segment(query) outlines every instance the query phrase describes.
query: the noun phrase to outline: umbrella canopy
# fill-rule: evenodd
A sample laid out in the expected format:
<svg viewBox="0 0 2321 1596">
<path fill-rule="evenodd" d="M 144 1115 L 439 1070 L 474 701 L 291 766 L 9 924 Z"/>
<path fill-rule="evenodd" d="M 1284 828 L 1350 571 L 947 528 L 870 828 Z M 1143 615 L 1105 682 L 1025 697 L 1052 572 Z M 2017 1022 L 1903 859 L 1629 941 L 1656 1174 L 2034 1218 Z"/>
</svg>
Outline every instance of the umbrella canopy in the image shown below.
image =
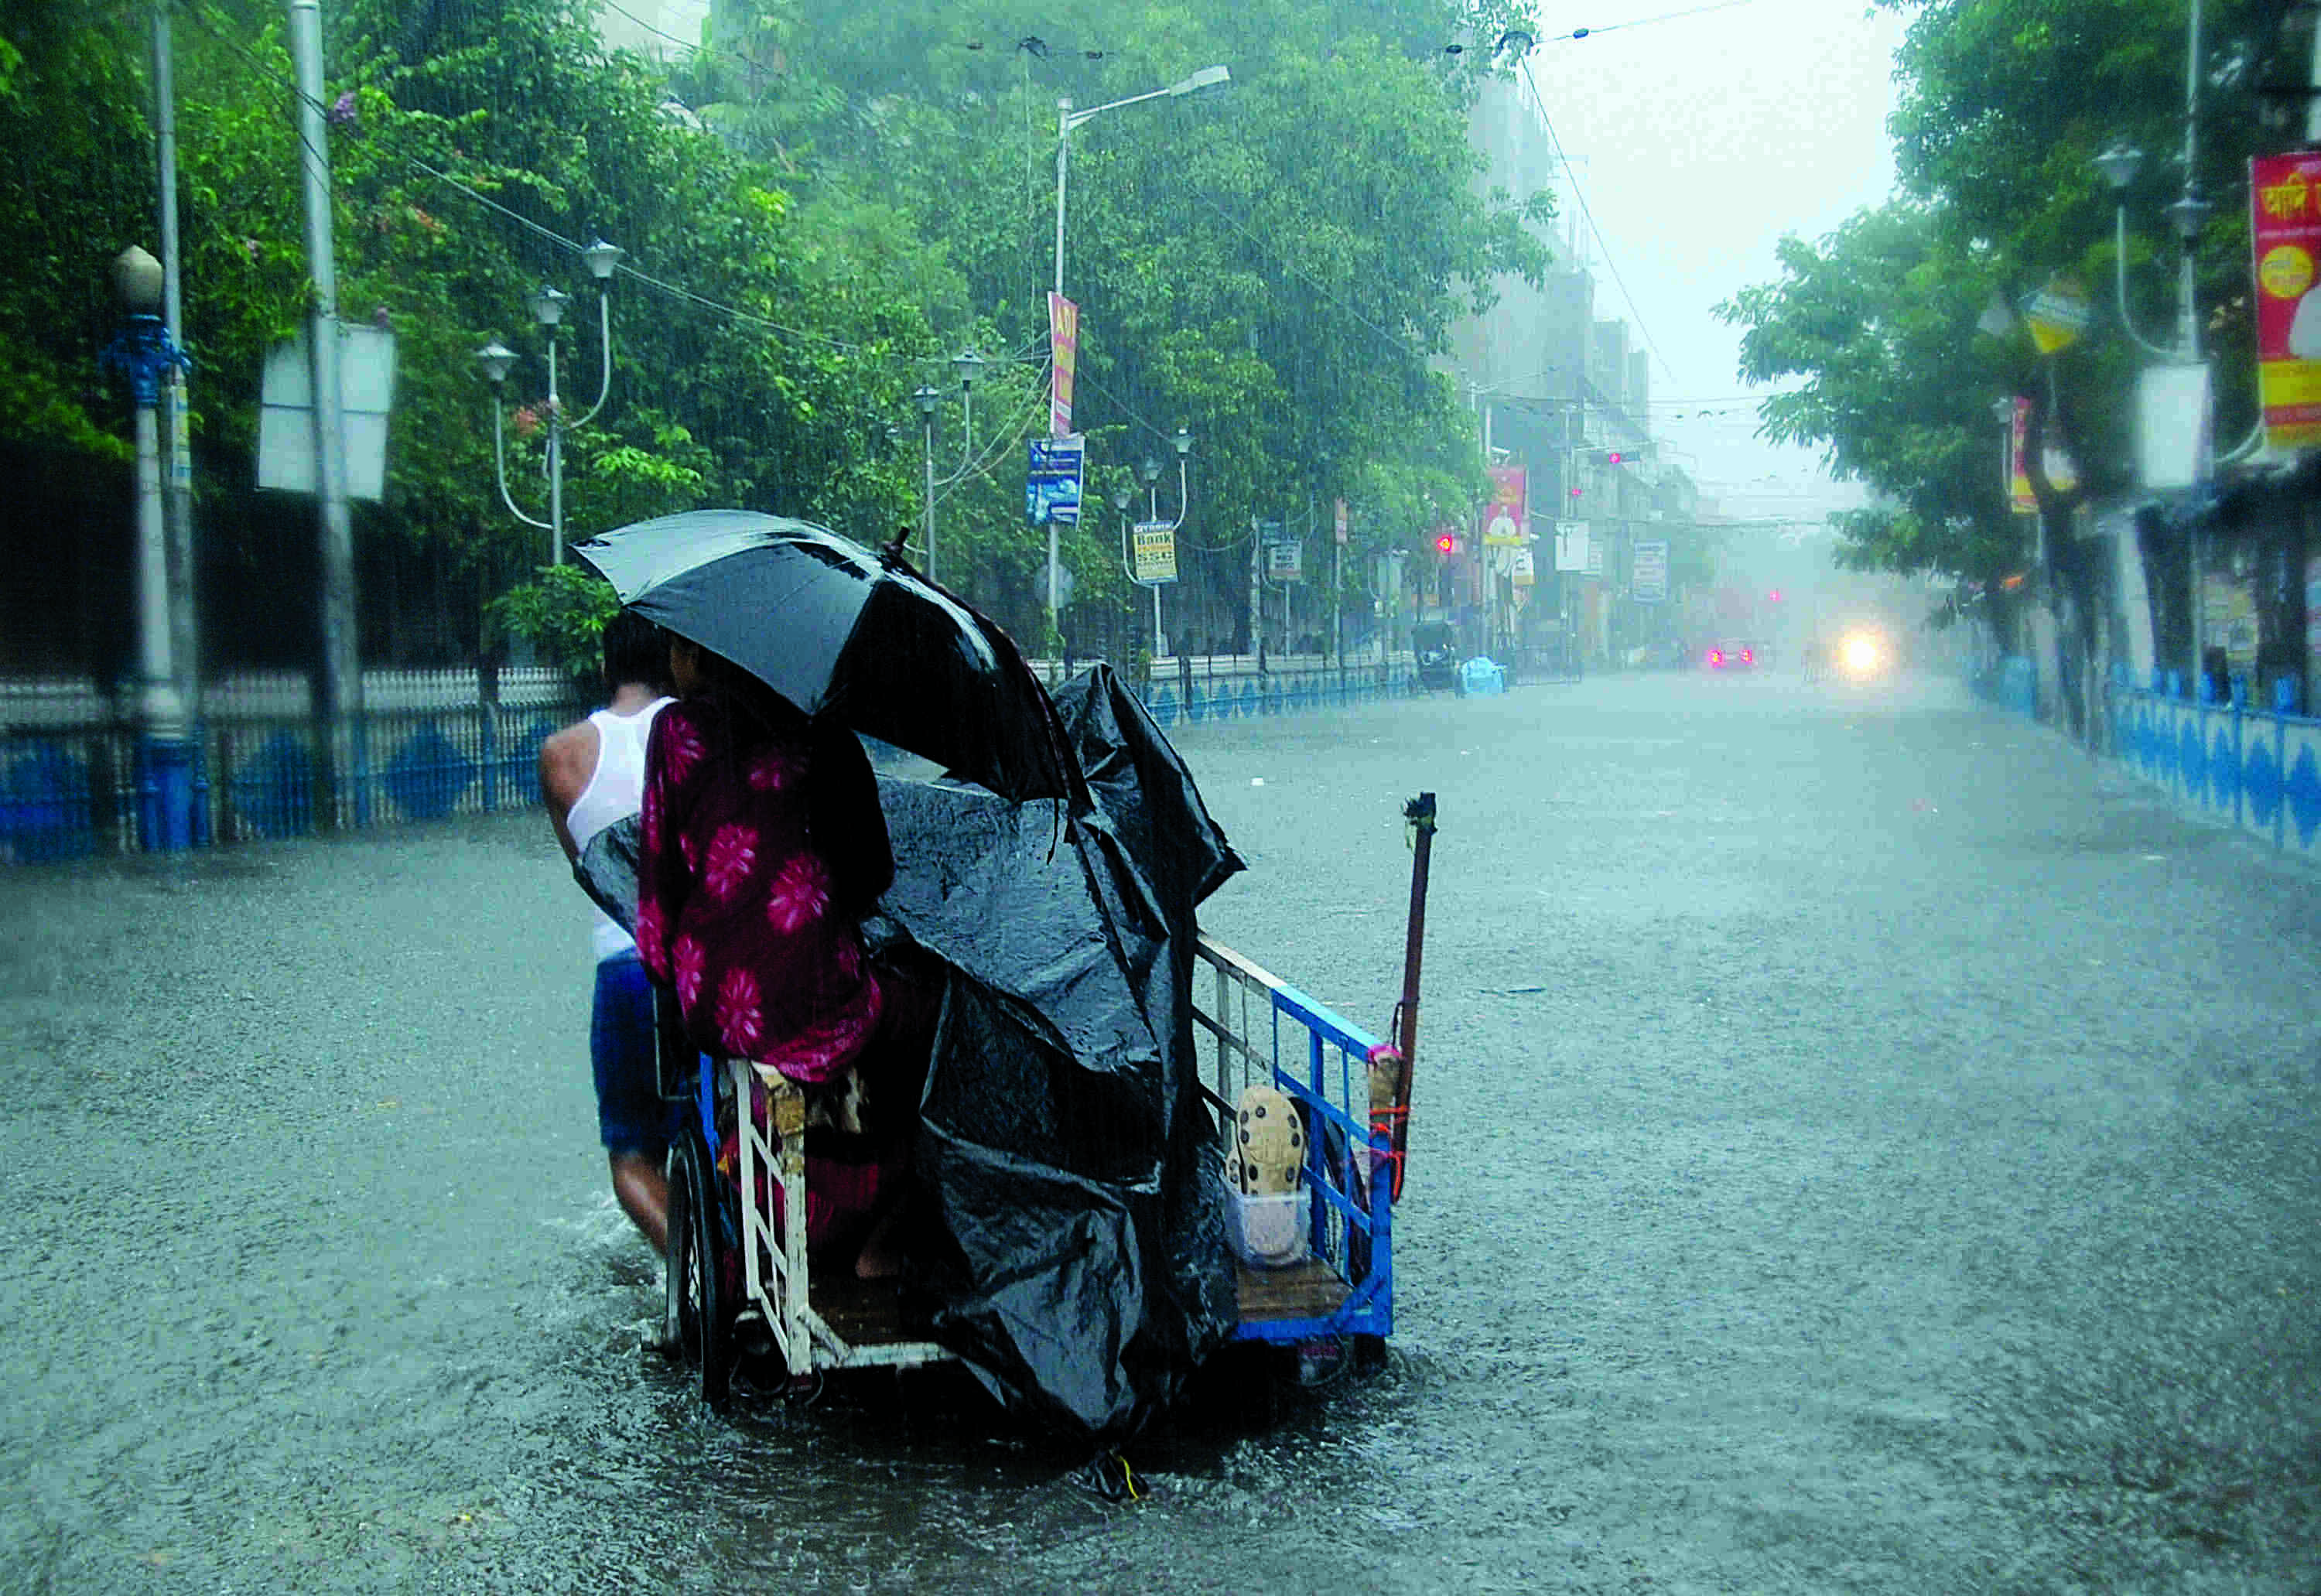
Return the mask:
<svg viewBox="0 0 2321 1596">
<path fill-rule="evenodd" d="M 1044 690 L 1005 633 L 966 604 L 904 566 L 809 523 L 740 510 L 686 512 L 616 529 L 573 549 L 613 586 L 624 606 L 741 667 L 807 715 L 833 716 L 849 726 L 933 760 L 1008 798 L 1067 798 L 1072 768 L 1061 730 Z"/>
</svg>

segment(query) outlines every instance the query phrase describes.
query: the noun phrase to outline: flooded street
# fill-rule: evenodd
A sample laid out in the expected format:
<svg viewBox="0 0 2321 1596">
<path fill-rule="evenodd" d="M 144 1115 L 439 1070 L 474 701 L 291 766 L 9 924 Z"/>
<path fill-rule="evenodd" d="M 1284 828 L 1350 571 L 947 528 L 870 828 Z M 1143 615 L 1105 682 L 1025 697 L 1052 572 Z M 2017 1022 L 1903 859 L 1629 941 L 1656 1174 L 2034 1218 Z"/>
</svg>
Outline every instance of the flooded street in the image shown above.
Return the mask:
<svg viewBox="0 0 2321 1596">
<path fill-rule="evenodd" d="M 1151 1500 L 1104 1508 L 981 1409 L 930 1385 L 721 1422 L 639 1340 L 660 1305 L 659 1266 L 611 1202 L 588 1083 L 584 907 L 538 812 L 194 859 L 0 872 L 0 1238 L 8 1379 L 0 1400 L 0 1587 L 34 1591 L 2315 1591 L 2321 1554 L 2321 898 L 2313 874 L 2174 816 L 2054 739 L 1933 684 L 1872 696 L 1782 676 L 1625 678 L 1186 731 L 1177 741 L 1252 869 L 1210 902 L 1206 928 L 1368 1028 L 1383 1032 L 1397 984 L 1407 870 L 1398 804 L 1423 787 L 1441 798 L 1406 1198 L 1396 1216 L 1398 1333 L 1381 1374 L 1292 1401 L 1268 1432 L 1197 1417 L 1131 1449 Z"/>
</svg>

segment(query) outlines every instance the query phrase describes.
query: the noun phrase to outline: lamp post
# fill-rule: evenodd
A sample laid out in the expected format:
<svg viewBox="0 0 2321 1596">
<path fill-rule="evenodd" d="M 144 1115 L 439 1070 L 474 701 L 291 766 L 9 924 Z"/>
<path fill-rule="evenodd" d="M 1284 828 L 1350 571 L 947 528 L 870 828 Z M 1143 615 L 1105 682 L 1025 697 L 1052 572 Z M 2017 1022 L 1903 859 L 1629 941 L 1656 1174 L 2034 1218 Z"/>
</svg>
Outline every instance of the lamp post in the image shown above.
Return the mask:
<svg viewBox="0 0 2321 1596">
<path fill-rule="evenodd" d="M 932 581 L 937 579 L 935 507 L 937 491 L 963 480 L 972 468 L 972 392 L 987 360 L 971 348 L 953 357 L 951 361 L 961 392 L 963 436 L 961 463 L 957 470 L 938 482 L 934 463 L 935 420 L 942 396 L 940 388 L 924 384 L 913 395 L 922 413 L 924 468 L 923 509 L 923 536 L 925 576 Z"/>
<path fill-rule="evenodd" d="M 2194 247 L 2211 205 L 2196 192 L 2193 166 L 2198 78 L 2194 72 L 2188 75 L 2183 187 L 2165 210 L 2180 246 L 2175 342 L 2164 348 L 2144 338 L 2134 326 L 2127 304 L 2125 191 L 2141 169 L 2143 153 L 2123 141 L 2113 144 L 2092 160 L 2116 195 L 2116 305 L 2122 327 L 2136 348 L 2173 371 L 2150 368 L 2141 384 L 2138 426 L 2144 431 L 2182 422 L 2180 379 L 2190 378 L 2197 413 L 2190 418 L 2198 436 L 2187 481 L 2173 485 L 2188 486 L 2207 478 L 2213 468 L 2213 449 L 2208 438 L 2207 393 L 2195 296 Z M 2196 693 L 2205 692 L 2205 627 L 2201 588 L 2201 532 L 2196 524 L 2187 529 L 2185 551 L 2190 651 L 2187 681 L 2197 685 Z M 2191 29 L 2196 59 L 2199 14 L 2198 0 L 2193 1 Z"/>
<path fill-rule="evenodd" d="M 1108 111 L 1162 97 L 1181 97 L 1231 82 L 1230 70 L 1222 64 L 1207 66 L 1165 87 L 1086 108 L 1075 109 L 1069 96 L 1058 101 L 1058 138 L 1052 291 L 1058 298 L 1063 295 L 1067 187 L 1069 135 L 1077 128 Z M 1052 521 L 1049 529 L 1047 557 L 1047 606 L 1051 630 L 1060 630 L 1059 556 L 1058 534 Z"/>
<path fill-rule="evenodd" d="M 141 844 L 149 851 L 182 851 L 193 843 L 192 762 L 186 705 L 176 680 L 171 643 L 169 565 L 159 458 L 158 407 L 165 380 L 189 363 L 170 336 L 161 315 L 165 278 L 160 262 L 141 247 L 131 246 L 114 261 L 114 282 L 125 314 L 125 324 L 102 359 L 127 378 L 134 402 L 137 496 L 139 654 L 138 717 Z"/>
<path fill-rule="evenodd" d="M 519 509 L 508 489 L 505 463 L 504 425 L 498 392 L 515 363 L 515 353 L 495 341 L 477 351 L 476 360 L 495 389 L 493 399 L 496 478 L 504 504 L 518 521 L 551 533 L 551 565 L 563 563 L 564 538 L 563 475 L 565 433 L 571 428 L 587 425 L 602 409 L 608 397 L 612 363 L 609 303 L 611 278 L 626 251 L 599 238 L 578 252 L 598 287 L 600 333 L 600 388 L 595 403 L 576 421 L 567 421 L 560 391 L 557 331 L 571 304 L 571 296 L 551 284 L 542 284 L 526 302 L 537 324 L 545 330 L 548 342 L 548 387 L 545 403 L 548 417 L 547 468 L 549 479 L 549 516 L 544 522 Z"/>
</svg>

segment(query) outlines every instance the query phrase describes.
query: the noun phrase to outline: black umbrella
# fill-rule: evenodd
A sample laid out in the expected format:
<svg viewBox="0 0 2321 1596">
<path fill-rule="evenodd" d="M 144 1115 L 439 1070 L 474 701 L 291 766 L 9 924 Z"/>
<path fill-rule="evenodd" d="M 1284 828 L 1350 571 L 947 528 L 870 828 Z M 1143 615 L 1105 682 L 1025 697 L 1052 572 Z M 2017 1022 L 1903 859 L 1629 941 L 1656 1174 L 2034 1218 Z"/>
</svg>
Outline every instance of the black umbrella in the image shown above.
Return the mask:
<svg viewBox="0 0 2321 1596">
<path fill-rule="evenodd" d="M 806 522 L 739 510 L 705 510 L 667 516 L 608 532 L 573 549 L 612 584 L 624 606 L 741 667 L 807 715 L 829 715 L 855 729 L 922 755 L 1008 798 L 1064 798 L 1069 793 L 1069 757 L 1052 704 L 1009 638 L 995 625 L 904 564 Z"/>
</svg>

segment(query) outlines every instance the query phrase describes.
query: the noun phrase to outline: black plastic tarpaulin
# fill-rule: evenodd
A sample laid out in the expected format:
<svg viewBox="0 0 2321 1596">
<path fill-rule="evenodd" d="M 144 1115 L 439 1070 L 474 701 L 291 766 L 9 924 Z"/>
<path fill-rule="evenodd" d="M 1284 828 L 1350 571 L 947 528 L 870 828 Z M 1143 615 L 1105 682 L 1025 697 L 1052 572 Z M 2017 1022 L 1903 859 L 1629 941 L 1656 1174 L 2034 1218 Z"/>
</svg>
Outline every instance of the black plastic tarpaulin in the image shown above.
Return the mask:
<svg viewBox="0 0 2321 1596">
<path fill-rule="evenodd" d="M 1230 1332 L 1237 1314 L 1217 1180 L 1215 1127 L 1200 1093 L 1190 1008 L 1196 906 L 1242 864 L 1206 810 L 1185 764 L 1108 667 L 1099 666 L 1057 691 L 1054 700 L 1087 781 L 1070 801 L 1015 802 L 967 782 L 879 778 L 897 871 L 880 917 L 945 962 L 949 974 L 923 1102 L 915 1163 L 936 1222 L 911 1264 L 931 1300 L 936 1334 L 1009 1409 L 1043 1427 L 1095 1442 L 1124 1439 L 1174 1397 L 1188 1373 Z M 622 837 L 607 833 L 582 860 L 583 884 L 617 908 L 634 900 L 633 864 L 623 883 Z"/>
</svg>

